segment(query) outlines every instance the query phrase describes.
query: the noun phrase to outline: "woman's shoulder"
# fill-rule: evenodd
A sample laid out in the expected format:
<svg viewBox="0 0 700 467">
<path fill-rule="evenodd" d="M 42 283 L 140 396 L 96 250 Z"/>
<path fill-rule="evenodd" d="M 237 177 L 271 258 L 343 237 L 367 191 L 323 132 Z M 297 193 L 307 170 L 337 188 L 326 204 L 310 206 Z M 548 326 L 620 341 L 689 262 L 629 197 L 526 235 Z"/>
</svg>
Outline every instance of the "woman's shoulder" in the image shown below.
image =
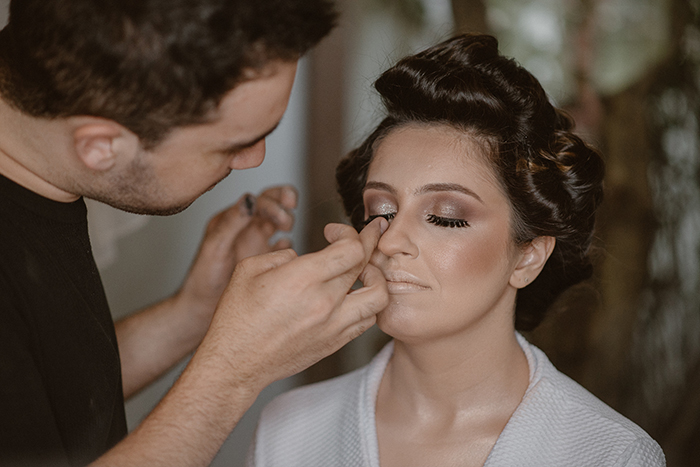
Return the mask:
<svg viewBox="0 0 700 467">
<path fill-rule="evenodd" d="M 348 419 L 356 417 L 367 396 L 367 391 L 373 391 L 381 378 L 392 351 L 392 347 L 390 343 L 367 365 L 349 373 L 327 380 L 293 389 L 276 397 L 264 408 L 260 421 L 260 425 L 274 426 L 281 430 L 285 426 L 296 427 L 306 424 L 325 425 L 331 427 L 341 419 L 347 424 Z"/>
<path fill-rule="evenodd" d="M 665 466 L 665 459 L 660 446 L 639 426 L 610 407 L 576 382 L 556 369 L 543 352 L 530 344 L 524 344 L 524 349 L 531 367 L 531 381 L 525 396 L 503 431 L 492 453 L 493 457 L 500 459 L 496 466 L 513 454 L 519 459 L 518 465 L 549 465 L 543 459 L 556 460 L 557 465 L 605 466 L 609 465 Z M 531 458 L 532 463 L 522 461 Z"/>
<path fill-rule="evenodd" d="M 367 367 L 363 367 L 350 373 L 334 378 L 316 383 L 303 386 L 293 389 L 278 396 L 274 399 L 263 409 L 262 419 L 275 419 L 297 417 L 317 418 L 318 414 L 323 414 L 327 417 L 331 414 L 340 410 L 346 405 L 356 399 L 362 379 Z"/>
<path fill-rule="evenodd" d="M 574 425 L 582 428 L 589 425 L 593 428 L 597 426 L 604 426 L 613 431 L 618 431 L 634 438 L 648 438 L 648 434 L 636 424 L 612 408 L 571 378 L 558 370 L 541 350 L 534 346 L 531 347 L 541 371 L 532 383 L 523 400 L 523 405 L 535 412 L 541 412 L 542 416 L 557 420 L 561 423 Z"/>
<path fill-rule="evenodd" d="M 264 408 L 259 421 L 254 443 L 250 452 L 248 465 L 268 466 L 281 465 L 325 466 L 330 465 L 367 465 L 371 441 L 373 413 L 373 393 L 378 385 L 393 348 L 389 345 L 383 350 L 367 365 L 350 373 L 325 381 L 296 388 L 277 397 Z"/>
</svg>

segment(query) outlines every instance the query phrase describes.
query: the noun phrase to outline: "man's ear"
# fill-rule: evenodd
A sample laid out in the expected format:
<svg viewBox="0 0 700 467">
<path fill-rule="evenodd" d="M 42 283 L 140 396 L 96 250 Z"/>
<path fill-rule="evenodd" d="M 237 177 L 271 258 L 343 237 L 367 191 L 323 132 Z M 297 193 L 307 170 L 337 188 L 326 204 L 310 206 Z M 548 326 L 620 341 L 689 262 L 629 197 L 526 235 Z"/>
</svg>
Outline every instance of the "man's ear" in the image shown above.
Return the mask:
<svg viewBox="0 0 700 467">
<path fill-rule="evenodd" d="M 522 248 L 522 255 L 511 276 L 509 283 L 514 287 L 519 289 L 524 287 L 531 283 L 538 276 L 552 252 L 556 242 L 556 238 L 549 236 L 539 236 Z"/>
<path fill-rule="evenodd" d="M 116 164 L 118 153 L 115 146 L 116 140 L 124 135 L 125 128 L 113 121 L 94 117 L 84 117 L 73 117 L 75 125 L 73 131 L 73 140 L 75 153 L 85 166 L 90 169 L 96 171 L 105 171 L 110 169 Z"/>
</svg>

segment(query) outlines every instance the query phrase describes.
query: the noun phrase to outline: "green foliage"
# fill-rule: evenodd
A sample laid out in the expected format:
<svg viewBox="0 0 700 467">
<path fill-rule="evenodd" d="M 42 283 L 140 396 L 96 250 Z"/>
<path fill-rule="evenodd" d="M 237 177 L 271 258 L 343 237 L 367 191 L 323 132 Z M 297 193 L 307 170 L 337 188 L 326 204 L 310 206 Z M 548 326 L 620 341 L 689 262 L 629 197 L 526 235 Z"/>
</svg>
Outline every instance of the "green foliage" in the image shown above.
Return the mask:
<svg viewBox="0 0 700 467">
<path fill-rule="evenodd" d="M 371 7 L 373 7 L 391 12 L 396 18 L 409 28 L 422 29 L 425 25 L 425 17 L 426 15 L 425 8 L 421 0 L 367 0 Z"/>
</svg>

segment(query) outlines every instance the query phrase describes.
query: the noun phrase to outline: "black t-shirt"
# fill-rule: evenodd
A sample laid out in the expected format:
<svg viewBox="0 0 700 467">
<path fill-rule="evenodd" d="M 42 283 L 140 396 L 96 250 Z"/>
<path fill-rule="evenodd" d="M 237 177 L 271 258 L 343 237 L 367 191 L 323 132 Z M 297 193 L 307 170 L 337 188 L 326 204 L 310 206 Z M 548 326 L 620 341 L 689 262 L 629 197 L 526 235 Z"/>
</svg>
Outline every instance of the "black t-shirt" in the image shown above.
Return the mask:
<svg viewBox="0 0 700 467">
<path fill-rule="evenodd" d="M 53 466 L 70 466 L 85 465 L 101 455 L 125 436 L 126 427 L 120 363 L 114 327 L 100 277 L 93 258 L 87 230 L 86 208 L 82 199 L 72 203 L 59 203 L 42 197 L 0 176 L 0 465 Z"/>
</svg>

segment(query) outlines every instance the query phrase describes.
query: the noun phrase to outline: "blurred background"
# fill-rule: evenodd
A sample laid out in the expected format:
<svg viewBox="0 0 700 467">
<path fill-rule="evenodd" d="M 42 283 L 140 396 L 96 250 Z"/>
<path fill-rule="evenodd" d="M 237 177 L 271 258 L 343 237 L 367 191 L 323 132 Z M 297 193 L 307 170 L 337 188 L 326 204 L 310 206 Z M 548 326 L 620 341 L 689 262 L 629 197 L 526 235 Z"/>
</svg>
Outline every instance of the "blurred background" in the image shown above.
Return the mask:
<svg viewBox="0 0 700 467">
<path fill-rule="evenodd" d="M 543 325 L 528 337 L 563 371 L 650 433 L 663 446 L 670 467 L 698 466 L 700 460 L 700 0 L 339 0 L 340 26 L 301 63 L 290 106 L 279 129 L 268 139 L 268 156 L 260 168 L 235 173 L 181 214 L 165 218 L 134 217 L 93 202 L 89 207 L 93 244 L 115 319 L 173 293 L 180 284 L 195 253 L 208 218 L 247 192 L 256 193 L 271 185 L 290 182 L 300 188 L 301 200 L 292 239 L 299 254 L 325 247 L 322 230 L 325 223 L 344 221 L 334 184 L 334 168 L 339 158 L 360 141 L 381 117 L 378 99 L 370 87 L 375 78 L 398 58 L 438 42 L 456 32 L 486 32 L 497 36 L 503 53 L 513 57 L 539 78 L 554 103 L 574 115 L 580 135 L 601 149 L 607 164 L 606 198 L 601 209 L 596 238 L 596 273 L 591 280 L 564 295 Z M 366 364 L 387 339 L 374 328 L 338 352 L 303 373 L 268 388 L 232 434 L 212 465 L 241 466 L 260 409 L 271 397 L 293 386 L 333 377 Z M 126 403 L 131 430 L 156 405 L 182 369 L 182 365 Z"/>
</svg>

